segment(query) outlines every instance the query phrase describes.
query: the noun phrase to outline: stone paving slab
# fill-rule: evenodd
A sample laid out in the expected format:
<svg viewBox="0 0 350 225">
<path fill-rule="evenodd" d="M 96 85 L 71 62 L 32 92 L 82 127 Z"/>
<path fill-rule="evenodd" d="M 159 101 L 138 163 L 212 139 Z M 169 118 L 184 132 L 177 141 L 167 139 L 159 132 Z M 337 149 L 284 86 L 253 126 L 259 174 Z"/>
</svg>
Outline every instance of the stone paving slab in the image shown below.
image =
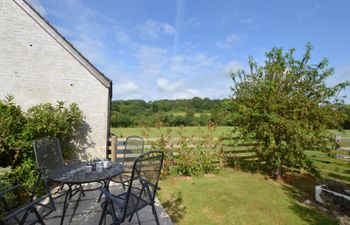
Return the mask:
<svg viewBox="0 0 350 225">
<path fill-rule="evenodd" d="M 91 191 L 85 192 L 85 196 L 79 196 L 79 194 L 75 195 L 72 199 L 70 203 L 64 220 L 64 224 L 77 225 L 97 225 L 101 217 L 102 209 L 99 203 L 97 201 L 100 193 L 99 189 L 95 191 Z M 62 213 L 64 199 L 64 195 L 57 197 L 56 193 L 54 203 L 55 201 L 56 210 L 49 215 L 44 219 L 46 225 L 59 225 Z M 138 212 L 139 218 L 142 225 L 147 225 L 156 224 L 152 211 L 150 206 L 148 206 Z M 156 209 L 160 223 L 162 225 L 174 225 L 158 200 L 156 198 Z M 120 184 L 110 183 L 110 191 L 115 194 L 122 192 L 123 190 Z M 127 221 L 122 224 L 124 225 L 131 225 L 138 224 L 138 220 L 136 214 L 130 222 Z M 111 224 L 112 220 L 108 215 L 105 224 Z M 62 194 L 66 190 L 63 190 L 58 193 L 58 195 Z"/>
</svg>

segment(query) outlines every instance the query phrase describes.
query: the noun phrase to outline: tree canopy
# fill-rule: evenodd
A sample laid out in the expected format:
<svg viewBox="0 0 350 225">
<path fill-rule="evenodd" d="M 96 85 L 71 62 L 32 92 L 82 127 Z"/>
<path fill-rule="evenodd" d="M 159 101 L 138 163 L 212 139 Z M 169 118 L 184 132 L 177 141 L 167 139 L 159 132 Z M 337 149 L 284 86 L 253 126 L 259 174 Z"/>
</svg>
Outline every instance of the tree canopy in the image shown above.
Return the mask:
<svg viewBox="0 0 350 225">
<path fill-rule="evenodd" d="M 250 71 L 239 70 L 232 73 L 233 85 L 232 89 L 233 93 L 232 98 L 234 105 L 238 107 L 236 116 L 239 131 L 243 138 L 253 140 L 257 143 L 256 152 L 260 160 L 265 162 L 270 168 L 277 172 L 286 167 L 313 168 L 304 151 L 310 149 L 325 150 L 329 147 L 331 136 L 327 129 L 331 127 L 339 127 L 342 113 L 338 109 L 342 99 L 338 97 L 339 92 L 350 84 L 348 82 L 340 83 L 334 86 L 326 86 L 325 80 L 334 74 L 334 68 L 329 68 L 326 57 L 316 64 L 311 63 L 312 46 L 307 44 L 303 57 L 299 60 L 294 57 L 295 49 L 284 52 L 282 48 L 274 48 L 266 54 L 265 65 L 259 66 L 251 57 L 249 61 Z"/>
<path fill-rule="evenodd" d="M 156 124 L 161 123 L 165 126 L 179 126 L 181 125 L 186 126 L 203 125 L 201 126 L 207 125 L 209 121 L 219 125 L 232 125 L 232 121 L 229 115 L 231 111 L 232 106 L 227 103 L 228 99 L 212 99 L 195 97 L 191 99 L 182 99 L 170 100 L 166 99 L 147 102 L 143 100 L 117 100 L 112 102 L 112 110 L 111 127 L 127 127 L 150 126 L 156 126 Z"/>
</svg>

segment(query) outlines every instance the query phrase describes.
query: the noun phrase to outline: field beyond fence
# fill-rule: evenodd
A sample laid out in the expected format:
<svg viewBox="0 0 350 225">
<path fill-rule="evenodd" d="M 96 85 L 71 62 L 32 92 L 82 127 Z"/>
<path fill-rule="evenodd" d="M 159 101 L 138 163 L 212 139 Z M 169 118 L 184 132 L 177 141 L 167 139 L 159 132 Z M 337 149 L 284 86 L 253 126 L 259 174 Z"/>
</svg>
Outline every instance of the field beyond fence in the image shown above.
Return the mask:
<svg viewBox="0 0 350 225">
<path fill-rule="evenodd" d="M 188 127 L 176 128 L 172 127 L 150 128 L 112 128 L 111 133 L 117 136 L 119 141 L 123 141 L 127 136 L 136 135 L 144 137 L 146 141 L 145 146 L 146 149 L 150 149 L 152 144 L 162 136 L 167 135 L 174 143 L 168 143 L 175 149 L 179 147 L 176 143 L 179 141 L 179 133 L 177 129 L 181 129 L 181 135 L 189 139 L 196 141 L 196 137 L 202 137 L 209 136 L 217 141 L 221 140 L 220 147 L 225 156 L 226 162 L 229 166 L 236 166 L 240 164 L 251 165 L 257 158 L 251 144 L 246 144 L 242 143 L 238 144 L 231 138 L 233 127 L 223 126 L 210 129 L 206 127 Z M 350 138 L 350 131 L 346 131 L 342 133 L 343 141 L 340 149 L 332 151 L 328 153 L 324 152 L 308 150 L 306 153 L 320 171 L 321 178 L 330 180 L 339 181 L 344 183 L 350 185 L 350 161 L 345 159 L 350 156 L 350 151 L 346 150 L 350 147 L 350 141 L 346 141 Z"/>
</svg>

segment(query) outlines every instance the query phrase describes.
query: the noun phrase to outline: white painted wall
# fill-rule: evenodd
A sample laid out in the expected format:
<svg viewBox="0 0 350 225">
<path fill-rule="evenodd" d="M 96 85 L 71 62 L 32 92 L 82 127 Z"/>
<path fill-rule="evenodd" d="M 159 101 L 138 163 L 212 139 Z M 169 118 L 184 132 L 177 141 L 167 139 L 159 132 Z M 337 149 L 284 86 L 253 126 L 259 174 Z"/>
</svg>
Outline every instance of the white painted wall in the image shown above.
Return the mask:
<svg viewBox="0 0 350 225">
<path fill-rule="evenodd" d="M 108 123 L 108 113 L 109 93 L 107 88 L 90 73 L 87 69 L 59 44 L 59 43 L 12 0 L 0 0 L 0 98 L 3 99 L 7 94 L 11 94 L 15 96 L 15 102 L 20 105 L 24 110 L 36 104 L 41 103 L 63 101 L 67 104 L 75 102 L 84 113 L 85 119 L 91 130 L 87 138 L 92 146 L 87 146 L 85 142 L 81 147 L 85 149 L 87 154 L 93 157 L 105 157 Z"/>
</svg>

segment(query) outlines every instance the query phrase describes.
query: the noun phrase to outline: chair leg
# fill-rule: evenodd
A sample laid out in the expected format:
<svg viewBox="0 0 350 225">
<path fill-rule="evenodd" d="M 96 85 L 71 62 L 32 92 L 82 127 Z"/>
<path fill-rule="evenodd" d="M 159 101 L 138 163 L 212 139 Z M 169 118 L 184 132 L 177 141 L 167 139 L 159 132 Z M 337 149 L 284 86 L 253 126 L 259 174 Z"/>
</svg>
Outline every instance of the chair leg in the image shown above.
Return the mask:
<svg viewBox="0 0 350 225">
<path fill-rule="evenodd" d="M 106 220 L 106 213 L 108 205 L 108 201 L 106 201 L 105 200 L 103 209 L 99 223 L 99 225 L 102 225 L 103 220 Z M 101 193 L 102 195 L 102 192 Z"/>
<path fill-rule="evenodd" d="M 98 199 L 97 203 L 99 203 L 102 197 L 103 193 L 101 192 Z"/>
<path fill-rule="evenodd" d="M 19 224 L 20 225 L 24 225 L 24 224 L 26 220 L 30 210 L 29 209 L 27 210 L 26 211 Z"/>
<path fill-rule="evenodd" d="M 37 222 L 43 225 L 45 225 L 45 224 L 42 218 L 36 208 L 33 208 L 33 212 L 34 212 L 38 219 L 38 221 Z"/>
<path fill-rule="evenodd" d="M 50 193 L 49 198 L 50 204 L 52 208 L 51 210 L 54 211 L 56 210 L 56 207 L 52 196 Z"/>
<path fill-rule="evenodd" d="M 155 219 L 157 225 L 160 225 L 158 216 L 156 210 L 154 203 L 150 206 L 152 206 L 152 211 L 154 215 Z"/>
</svg>

